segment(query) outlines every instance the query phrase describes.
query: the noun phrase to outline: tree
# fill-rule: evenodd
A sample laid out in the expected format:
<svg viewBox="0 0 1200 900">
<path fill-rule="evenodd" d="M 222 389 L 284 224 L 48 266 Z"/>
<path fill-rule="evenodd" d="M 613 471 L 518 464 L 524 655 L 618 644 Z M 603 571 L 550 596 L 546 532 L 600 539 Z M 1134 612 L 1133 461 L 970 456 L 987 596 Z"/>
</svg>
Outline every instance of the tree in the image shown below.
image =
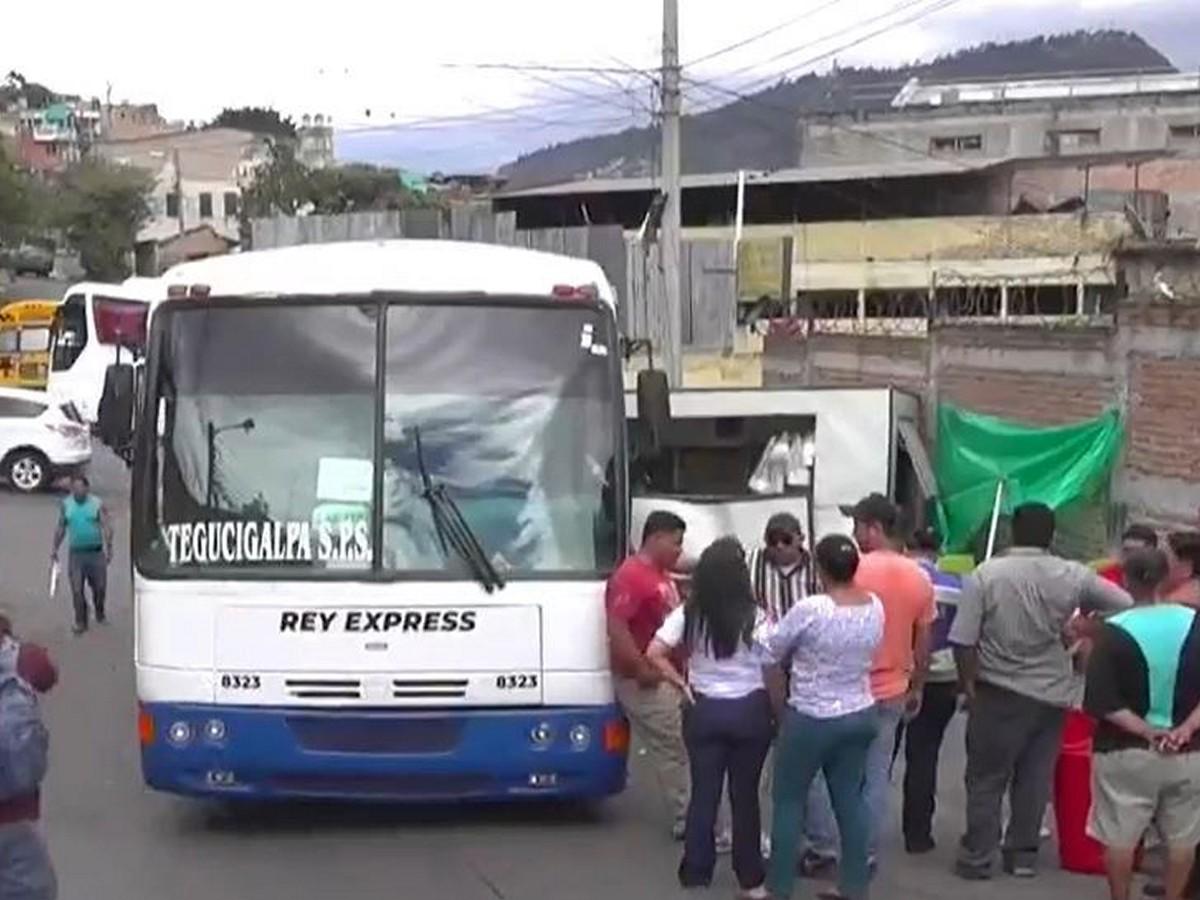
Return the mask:
<svg viewBox="0 0 1200 900">
<path fill-rule="evenodd" d="M 279 112 L 272 108 L 256 107 L 242 107 L 240 108 L 225 108 L 212 121 L 208 127 L 225 127 L 238 129 L 278 139 L 293 140 L 297 137 L 295 124 L 290 117 L 282 117 Z"/>
<path fill-rule="evenodd" d="M 291 142 L 272 141 L 269 161 L 257 171 L 253 185 L 243 192 L 243 214 L 246 219 L 280 215 L 291 216 L 303 212 L 322 214 L 339 214 L 364 211 L 412 208 L 428 205 L 427 199 L 403 186 L 398 170 L 359 164 L 311 171 L 298 161 Z"/>
<path fill-rule="evenodd" d="M 114 166 L 97 160 L 90 160 L 69 169 L 63 176 L 55 219 L 79 254 L 88 277 L 99 281 L 118 281 L 130 275 L 130 255 L 135 246 L 138 231 L 150 214 L 148 198 L 153 185 L 152 176 L 138 169 Z"/>
<path fill-rule="evenodd" d="M 13 70 L 8 73 L 0 87 L 0 108 L 15 104 L 17 100 L 24 98 L 28 107 L 32 109 L 44 108 L 54 102 L 56 96 L 53 91 L 41 84 L 29 81 L 19 72 Z"/>
<path fill-rule="evenodd" d="M 337 214 L 361 211 L 405 209 L 426 205 L 423 197 L 405 187 L 397 170 L 362 164 L 355 164 L 311 172 L 309 197 L 316 211 L 325 214 Z"/>
<path fill-rule="evenodd" d="M 295 216 L 308 201 L 309 185 L 309 172 L 296 158 L 292 142 L 276 139 L 269 142 L 269 158 L 266 164 L 257 169 L 252 186 L 243 191 L 242 208 L 243 219 L 267 217 L 278 215 Z"/>
</svg>

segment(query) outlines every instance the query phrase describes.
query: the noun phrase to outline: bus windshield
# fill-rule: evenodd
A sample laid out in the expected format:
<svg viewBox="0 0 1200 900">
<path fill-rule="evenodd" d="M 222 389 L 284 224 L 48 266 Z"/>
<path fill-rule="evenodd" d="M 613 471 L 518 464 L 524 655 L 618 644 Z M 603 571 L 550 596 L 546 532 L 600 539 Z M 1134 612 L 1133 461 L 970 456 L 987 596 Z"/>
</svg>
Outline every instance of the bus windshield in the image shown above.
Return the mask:
<svg viewBox="0 0 1200 900">
<path fill-rule="evenodd" d="M 158 420 L 153 452 L 143 454 L 137 564 L 146 573 L 237 577 L 253 572 L 291 577 L 330 572 L 392 579 L 472 576 L 434 523 L 426 487 L 441 486 L 504 578 L 596 575 L 612 567 L 619 546 L 617 472 L 623 472 L 620 393 L 611 317 L 596 306 L 559 304 L 346 301 L 223 302 L 162 309 L 149 368 L 154 384 L 148 407 Z"/>
</svg>

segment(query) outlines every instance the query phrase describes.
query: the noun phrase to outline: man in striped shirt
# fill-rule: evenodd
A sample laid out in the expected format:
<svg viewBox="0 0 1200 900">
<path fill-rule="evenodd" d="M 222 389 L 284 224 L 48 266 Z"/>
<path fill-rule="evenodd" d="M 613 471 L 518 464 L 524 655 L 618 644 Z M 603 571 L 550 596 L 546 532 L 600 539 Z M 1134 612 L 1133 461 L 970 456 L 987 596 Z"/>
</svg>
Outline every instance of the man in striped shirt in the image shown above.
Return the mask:
<svg viewBox="0 0 1200 900">
<path fill-rule="evenodd" d="M 749 562 L 755 596 L 771 621 L 779 622 L 798 600 L 816 592 L 815 577 L 808 553 L 804 545 L 804 534 L 798 519 L 790 513 L 783 512 L 772 515 L 765 529 L 764 545 L 751 553 Z"/>
</svg>

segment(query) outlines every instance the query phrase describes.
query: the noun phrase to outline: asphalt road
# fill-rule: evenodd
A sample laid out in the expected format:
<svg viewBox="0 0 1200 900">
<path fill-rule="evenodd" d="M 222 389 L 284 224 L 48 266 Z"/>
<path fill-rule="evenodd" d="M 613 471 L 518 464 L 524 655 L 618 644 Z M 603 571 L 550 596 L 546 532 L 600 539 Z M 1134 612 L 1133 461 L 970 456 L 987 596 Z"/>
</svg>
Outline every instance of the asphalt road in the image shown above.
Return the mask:
<svg viewBox="0 0 1200 900">
<path fill-rule="evenodd" d="M 240 812 L 151 793 L 142 786 L 138 765 L 131 658 L 132 624 L 127 544 L 128 523 L 127 480 L 122 465 L 105 456 L 92 465 L 95 489 L 110 506 L 120 538 L 118 556 L 110 575 L 112 624 L 78 639 L 69 636 L 69 602 L 62 587 L 54 603 L 47 599 L 48 550 L 58 502 L 55 496 L 22 497 L 0 491 L 0 585 L 20 631 L 49 645 L 61 666 L 61 684 L 45 703 L 53 741 L 52 767 L 45 795 L 44 822 L 60 877 L 62 900 L 188 900 L 192 898 L 318 900 L 341 896 L 364 900 L 498 900 L 599 900 L 606 897 L 627 900 L 685 896 L 673 881 L 678 849 L 667 836 L 667 816 L 640 761 L 635 756 L 633 783 L 623 795 L 593 810 L 537 807 L 402 809 L 371 807 L 292 806 Z M 948 872 L 962 816 L 961 722 L 948 738 L 936 853 L 916 860 L 905 857 L 892 834 L 873 896 L 906 900 L 971 900 L 1089 898 L 1107 896 L 1100 881 L 1057 873 L 1051 852 L 1043 876 L 1024 883 L 1007 878 L 966 886 Z M 735 885 L 724 862 L 712 891 L 685 895 L 731 897 Z"/>
</svg>

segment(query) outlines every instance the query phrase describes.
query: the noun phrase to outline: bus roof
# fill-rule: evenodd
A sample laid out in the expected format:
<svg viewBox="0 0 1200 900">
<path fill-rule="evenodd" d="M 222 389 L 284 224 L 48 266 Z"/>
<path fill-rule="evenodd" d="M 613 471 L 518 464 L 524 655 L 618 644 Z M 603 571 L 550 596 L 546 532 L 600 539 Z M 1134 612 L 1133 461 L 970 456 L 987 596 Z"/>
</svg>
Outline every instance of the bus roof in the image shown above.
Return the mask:
<svg viewBox="0 0 1200 900">
<path fill-rule="evenodd" d="M 584 287 L 594 285 L 600 299 L 615 306 L 613 290 L 599 265 L 593 261 L 505 246 L 465 242 L 425 240 L 394 240 L 314 244 L 228 255 L 182 263 L 170 269 L 160 279 L 164 287 L 206 285 L 213 296 L 254 296 L 360 294 L 384 291 L 443 294 L 483 293 L 497 295 L 549 296 L 556 286 Z"/>
<path fill-rule="evenodd" d="M 108 298 L 147 301 L 162 299 L 163 289 L 158 279 L 139 277 L 132 277 L 121 283 L 83 282 L 75 283 L 68 287 L 64 294 L 64 300 L 74 295 L 96 295 Z"/>
<path fill-rule="evenodd" d="M 0 323 L 15 325 L 43 321 L 48 322 L 52 320 L 55 312 L 61 301 L 45 299 L 29 299 L 9 302 L 0 307 Z"/>
</svg>

